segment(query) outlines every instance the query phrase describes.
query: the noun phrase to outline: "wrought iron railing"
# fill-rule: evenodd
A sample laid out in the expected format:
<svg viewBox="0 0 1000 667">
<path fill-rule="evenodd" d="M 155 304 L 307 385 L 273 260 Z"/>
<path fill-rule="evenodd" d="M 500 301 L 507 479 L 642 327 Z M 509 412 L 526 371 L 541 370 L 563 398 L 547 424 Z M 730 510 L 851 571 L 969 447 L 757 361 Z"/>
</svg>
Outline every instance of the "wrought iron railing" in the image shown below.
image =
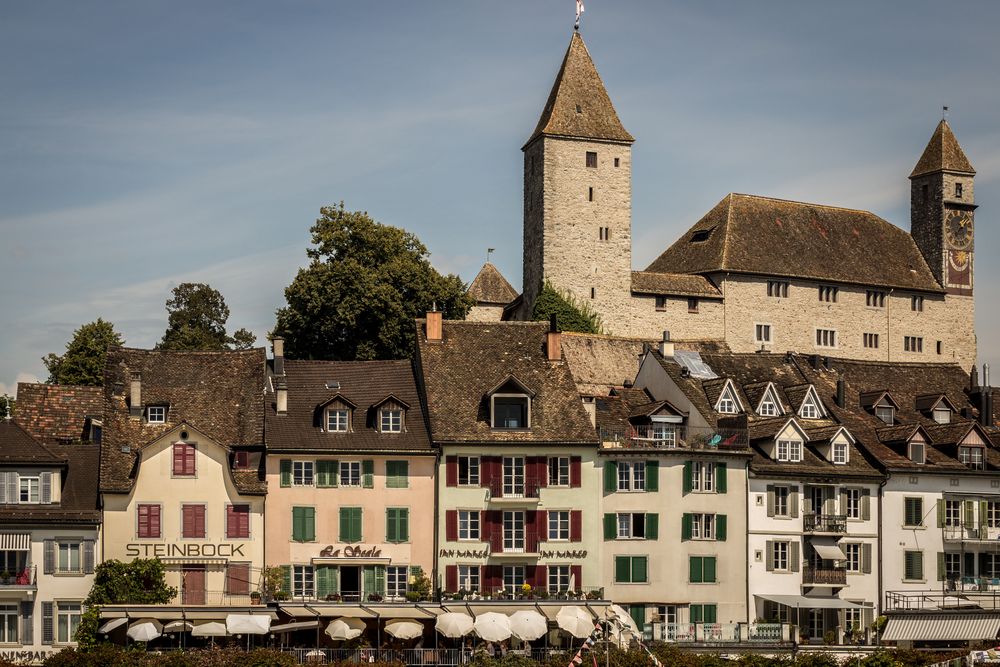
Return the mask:
<svg viewBox="0 0 1000 667">
<path fill-rule="evenodd" d="M 675 425 L 606 426 L 599 429 L 602 446 L 606 448 L 657 449 L 720 450 L 746 449 L 748 445 L 748 433 L 747 429 L 694 427 L 679 424 Z"/>
<path fill-rule="evenodd" d="M 604 587 L 577 587 L 573 589 L 552 587 L 526 587 L 522 585 L 516 586 L 489 588 L 473 591 L 464 590 L 452 592 L 448 591 L 442 593 L 441 600 L 442 604 L 459 601 L 494 600 L 527 600 L 534 601 L 557 600 L 604 600 Z"/>
<path fill-rule="evenodd" d="M 846 567 L 817 567 L 807 564 L 803 568 L 802 576 L 803 584 L 838 585 L 846 585 L 847 577 Z"/>
<path fill-rule="evenodd" d="M 497 531 L 488 536 L 491 554 L 536 554 L 539 550 L 539 540 L 537 535 L 523 530 L 518 531 Z"/>
<path fill-rule="evenodd" d="M 847 532 L 847 515 L 815 513 L 805 513 L 803 516 L 803 530 L 806 532 L 821 532 L 843 534 Z"/>
<path fill-rule="evenodd" d="M 21 569 L 14 571 L 6 571 L 0 572 L 0 587 L 8 587 L 35 588 L 37 584 L 36 577 L 36 566 L 29 565 Z"/>
<path fill-rule="evenodd" d="M 542 480 L 532 476 L 519 476 L 511 479 L 498 478 L 487 480 L 484 485 L 488 488 L 491 500 L 524 499 L 539 499 Z"/>
</svg>

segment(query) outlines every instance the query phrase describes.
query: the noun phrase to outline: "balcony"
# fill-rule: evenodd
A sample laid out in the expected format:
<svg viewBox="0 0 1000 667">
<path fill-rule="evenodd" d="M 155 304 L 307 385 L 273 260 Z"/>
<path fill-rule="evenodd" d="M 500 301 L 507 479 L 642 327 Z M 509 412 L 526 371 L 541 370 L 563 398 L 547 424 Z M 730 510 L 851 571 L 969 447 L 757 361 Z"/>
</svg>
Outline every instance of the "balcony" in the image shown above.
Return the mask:
<svg viewBox="0 0 1000 667">
<path fill-rule="evenodd" d="M 442 592 L 441 602 L 445 604 L 450 601 L 472 601 L 487 600 L 510 601 L 584 601 L 605 600 L 604 587 L 577 587 L 573 590 L 544 587 L 535 587 L 523 584 L 519 586 L 508 586 L 472 591 L 463 590 Z"/>
<path fill-rule="evenodd" d="M 963 541 L 990 541 L 1000 539 L 1000 530 L 993 528 L 973 526 L 968 527 L 961 525 L 947 525 L 942 528 L 943 532 L 943 539 L 950 542 Z"/>
<path fill-rule="evenodd" d="M 703 450 L 712 451 L 743 450 L 748 447 L 748 433 L 746 429 L 692 427 L 679 424 L 648 426 L 628 426 L 600 427 L 599 434 L 604 449 L 678 450 Z"/>
<path fill-rule="evenodd" d="M 34 565 L 28 565 L 22 570 L 15 572 L 0 572 L 0 593 L 12 593 L 16 594 L 20 593 L 19 597 L 29 599 L 37 589 L 36 568 Z"/>
<path fill-rule="evenodd" d="M 803 515 L 803 531 L 807 533 L 829 533 L 839 535 L 847 534 L 847 515 L 841 515 L 814 513 L 807 513 Z"/>
<path fill-rule="evenodd" d="M 518 476 L 513 478 L 489 480 L 486 484 L 489 494 L 489 500 L 497 502 L 508 501 L 515 502 L 538 502 L 540 495 L 541 480 L 528 476 Z"/>
<path fill-rule="evenodd" d="M 511 555 L 516 556 L 538 556 L 538 545 L 539 541 L 537 536 L 520 531 L 514 531 L 513 535 L 509 532 L 497 532 L 489 537 L 490 556 L 495 557 Z"/>
<path fill-rule="evenodd" d="M 748 643 L 761 644 L 792 644 L 796 635 L 795 626 L 785 623 L 734 623 L 730 624 L 710 623 L 654 623 L 647 625 L 646 635 L 651 639 L 670 643 L 693 644 L 731 644 L 744 646 Z"/>
<path fill-rule="evenodd" d="M 845 567 L 816 567 L 808 564 L 803 567 L 802 576 L 802 585 L 841 586 L 846 586 L 847 574 Z"/>
</svg>

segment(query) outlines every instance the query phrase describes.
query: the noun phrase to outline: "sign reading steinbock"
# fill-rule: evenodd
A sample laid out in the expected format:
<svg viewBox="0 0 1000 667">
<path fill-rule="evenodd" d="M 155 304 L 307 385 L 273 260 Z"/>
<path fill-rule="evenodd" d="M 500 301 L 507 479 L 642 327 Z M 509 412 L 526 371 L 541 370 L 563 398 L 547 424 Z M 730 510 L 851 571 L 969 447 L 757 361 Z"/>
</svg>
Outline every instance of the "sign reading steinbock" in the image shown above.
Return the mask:
<svg viewBox="0 0 1000 667">
<path fill-rule="evenodd" d="M 126 555 L 130 557 L 155 558 L 181 557 L 192 558 L 220 557 L 225 558 L 235 557 L 245 558 L 244 544 L 218 543 L 220 544 L 204 543 L 172 544 L 153 543 L 127 543 L 126 548 Z"/>
</svg>

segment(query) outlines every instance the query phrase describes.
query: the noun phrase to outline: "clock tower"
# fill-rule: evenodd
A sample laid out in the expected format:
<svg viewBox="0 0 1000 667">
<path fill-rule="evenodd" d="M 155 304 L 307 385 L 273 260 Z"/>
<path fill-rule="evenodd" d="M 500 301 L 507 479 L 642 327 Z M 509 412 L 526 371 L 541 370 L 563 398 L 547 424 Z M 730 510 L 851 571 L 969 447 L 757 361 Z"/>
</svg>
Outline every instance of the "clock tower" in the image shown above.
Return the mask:
<svg viewBox="0 0 1000 667">
<path fill-rule="evenodd" d="M 973 291 L 974 211 L 974 181 L 975 171 L 964 153 L 946 120 L 941 120 L 909 178 L 911 182 L 911 234 L 938 282 L 950 294 L 971 296 Z"/>
</svg>

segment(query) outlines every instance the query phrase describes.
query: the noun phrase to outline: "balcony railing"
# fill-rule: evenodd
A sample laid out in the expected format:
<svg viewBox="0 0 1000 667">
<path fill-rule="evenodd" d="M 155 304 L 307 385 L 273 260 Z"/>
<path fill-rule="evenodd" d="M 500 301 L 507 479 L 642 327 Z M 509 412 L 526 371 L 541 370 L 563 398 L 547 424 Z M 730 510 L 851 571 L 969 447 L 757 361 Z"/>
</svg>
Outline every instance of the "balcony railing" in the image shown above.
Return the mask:
<svg viewBox="0 0 1000 667">
<path fill-rule="evenodd" d="M 846 567 L 816 567 L 807 564 L 803 568 L 802 578 L 803 584 L 812 585 L 832 585 L 845 586 L 847 580 Z"/>
<path fill-rule="evenodd" d="M 816 513 L 807 513 L 803 515 L 803 528 L 804 532 L 818 532 L 842 534 L 846 534 L 847 530 L 847 515 L 840 515 Z"/>
<path fill-rule="evenodd" d="M 978 577 L 944 581 L 946 590 L 939 588 L 933 590 L 915 591 L 886 591 L 884 611 L 926 610 L 932 611 L 970 609 L 971 608 L 996 609 L 1000 608 L 1000 580 L 998 580 L 995 589 L 991 583 L 981 587 L 978 582 L 966 586 L 961 582 L 965 579 L 979 580 Z M 983 581 L 989 582 L 994 580 L 987 579 Z"/>
<path fill-rule="evenodd" d="M 943 527 L 943 538 L 947 541 L 985 541 L 994 540 L 1000 537 L 1000 530 L 995 528 L 991 529 L 984 526 L 967 527 L 962 525 L 947 525 Z"/>
<path fill-rule="evenodd" d="M 465 590 L 452 592 L 448 591 L 442 593 L 441 601 L 444 605 L 451 601 L 500 600 L 534 601 L 555 600 L 580 601 L 605 599 L 603 587 L 578 587 L 571 590 L 563 588 L 534 587 L 522 585 L 492 588 L 485 588 L 481 591 L 469 591 Z"/>
<path fill-rule="evenodd" d="M 321 602 L 344 603 L 400 604 L 431 601 L 430 596 L 426 596 L 413 592 L 406 592 L 390 595 L 372 592 L 368 593 L 360 591 L 336 591 L 320 596 L 315 593 L 305 594 L 277 594 L 275 600 L 281 602 L 285 601 L 298 602 Z"/>
<path fill-rule="evenodd" d="M 675 643 L 705 643 L 734 644 L 745 642 L 776 644 L 792 642 L 795 636 L 792 624 L 783 623 L 733 623 L 729 624 L 709 623 L 654 623 L 646 625 L 653 640 Z"/>
<path fill-rule="evenodd" d="M 675 425 L 601 427 L 599 433 L 603 448 L 651 449 L 718 450 L 739 450 L 748 448 L 748 433 L 746 429 L 692 427 L 679 424 Z"/>
<path fill-rule="evenodd" d="M 0 572 L 0 587 L 5 588 L 11 588 L 34 589 L 37 587 L 36 574 L 36 567 L 33 565 L 29 565 L 20 570 L 11 572 Z"/>
<path fill-rule="evenodd" d="M 524 531 L 517 532 L 513 535 L 508 532 L 498 531 L 491 535 L 489 541 L 491 554 L 537 554 L 539 542 L 537 535 L 531 534 Z"/>
<path fill-rule="evenodd" d="M 533 500 L 538 500 L 541 483 L 539 479 L 529 476 L 525 476 L 512 480 L 505 480 L 501 478 L 489 480 L 486 484 L 491 500 L 518 500 L 522 499 Z"/>
</svg>

